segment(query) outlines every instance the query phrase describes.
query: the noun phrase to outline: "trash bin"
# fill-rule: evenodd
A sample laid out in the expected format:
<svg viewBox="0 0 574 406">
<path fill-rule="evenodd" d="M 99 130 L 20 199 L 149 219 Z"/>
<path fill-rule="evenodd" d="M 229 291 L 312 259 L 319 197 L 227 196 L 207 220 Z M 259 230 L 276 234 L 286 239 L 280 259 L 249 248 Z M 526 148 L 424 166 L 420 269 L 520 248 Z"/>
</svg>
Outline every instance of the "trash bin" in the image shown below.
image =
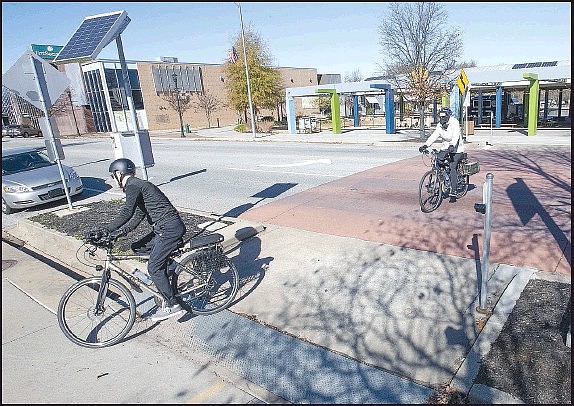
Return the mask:
<svg viewBox="0 0 574 406">
<path fill-rule="evenodd" d="M 185 132 L 189 134 L 190 133 L 190 129 L 189 124 L 185 124 Z"/>
<path fill-rule="evenodd" d="M 467 130 L 468 132 L 467 136 L 468 135 L 474 135 L 474 121 L 470 121 L 463 121 L 463 133 L 467 134 L 466 133 Z"/>
</svg>

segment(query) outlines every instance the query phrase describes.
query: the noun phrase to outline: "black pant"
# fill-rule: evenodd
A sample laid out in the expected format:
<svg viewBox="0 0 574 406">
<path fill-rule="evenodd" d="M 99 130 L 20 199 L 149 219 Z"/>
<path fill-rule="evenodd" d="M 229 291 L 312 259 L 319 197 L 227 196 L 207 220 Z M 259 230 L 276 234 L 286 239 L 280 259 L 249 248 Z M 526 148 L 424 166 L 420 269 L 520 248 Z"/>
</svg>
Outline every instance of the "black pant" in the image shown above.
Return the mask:
<svg viewBox="0 0 574 406">
<path fill-rule="evenodd" d="M 150 233 L 145 236 L 131 245 L 132 250 L 138 254 L 149 254 L 148 268 L 148 272 L 158 291 L 163 295 L 170 307 L 176 303 L 174 293 L 167 276 L 167 262 L 169 254 L 176 249 L 180 240 L 185 233 L 186 229 L 184 224 L 180 217 L 176 217 L 163 223 L 159 226 L 155 225 Z"/>
<path fill-rule="evenodd" d="M 448 153 L 448 151 L 439 151 L 438 157 L 441 161 L 448 157 L 449 167 L 450 171 L 449 172 L 450 181 L 451 185 L 451 194 L 456 194 L 457 185 L 458 181 L 457 176 L 457 171 L 456 169 L 459 162 L 463 158 L 463 153 Z"/>
</svg>

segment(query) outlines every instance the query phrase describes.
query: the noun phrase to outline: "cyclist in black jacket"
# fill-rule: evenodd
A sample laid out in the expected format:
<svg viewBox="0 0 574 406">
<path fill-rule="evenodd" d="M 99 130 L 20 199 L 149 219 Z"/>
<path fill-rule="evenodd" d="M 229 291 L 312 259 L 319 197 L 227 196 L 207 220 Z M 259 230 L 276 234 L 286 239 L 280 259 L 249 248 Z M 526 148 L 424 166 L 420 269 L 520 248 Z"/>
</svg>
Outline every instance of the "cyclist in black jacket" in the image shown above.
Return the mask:
<svg viewBox="0 0 574 406">
<path fill-rule="evenodd" d="M 154 321 L 159 321 L 183 314 L 185 312 L 177 302 L 168 277 L 168 256 L 177 247 L 178 243 L 187 230 L 178 212 L 169 200 L 159 188 L 151 182 L 137 178 L 135 174 L 136 166 L 130 159 L 120 158 L 112 162 L 108 168 L 111 176 L 125 193 L 125 203 L 118 214 L 102 231 L 107 232 L 111 238 L 115 239 L 130 232 L 136 228 L 144 218 L 152 225 L 152 232 L 132 244 L 131 249 L 138 254 L 145 254 L 149 253 L 148 272 L 157 289 L 164 297 L 163 305 L 150 317 Z"/>
</svg>

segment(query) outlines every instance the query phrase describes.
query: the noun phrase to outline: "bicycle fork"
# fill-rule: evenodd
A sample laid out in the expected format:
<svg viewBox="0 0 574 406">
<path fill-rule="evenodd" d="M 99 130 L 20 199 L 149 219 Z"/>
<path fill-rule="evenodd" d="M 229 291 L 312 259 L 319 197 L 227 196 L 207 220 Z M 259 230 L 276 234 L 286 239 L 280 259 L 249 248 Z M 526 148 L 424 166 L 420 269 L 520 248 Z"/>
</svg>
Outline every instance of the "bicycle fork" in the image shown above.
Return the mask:
<svg viewBox="0 0 574 406">
<path fill-rule="evenodd" d="M 106 297 L 108 293 L 109 284 L 109 280 L 111 276 L 111 272 L 107 268 L 103 273 L 103 265 L 96 265 L 96 271 L 102 273 L 101 281 L 95 306 L 93 310 L 96 317 L 104 313 L 105 309 L 104 302 Z"/>
</svg>

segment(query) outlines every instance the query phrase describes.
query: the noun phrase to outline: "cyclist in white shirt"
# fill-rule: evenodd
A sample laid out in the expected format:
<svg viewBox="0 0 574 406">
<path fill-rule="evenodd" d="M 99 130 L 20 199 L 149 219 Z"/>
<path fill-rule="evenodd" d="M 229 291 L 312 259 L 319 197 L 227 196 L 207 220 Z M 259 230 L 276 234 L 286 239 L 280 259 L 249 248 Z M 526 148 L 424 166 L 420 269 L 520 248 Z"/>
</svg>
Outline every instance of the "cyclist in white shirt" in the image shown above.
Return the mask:
<svg viewBox="0 0 574 406">
<path fill-rule="evenodd" d="M 423 145 L 419 149 L 420 153 L 424 151 L 440 138 L 442 139 L 439 151 L 438 157 L 441 161 L 449 154 L 450 160 L 449 164 L 451 185 L 450 196 L 456 198 L 456 191 L 457 175 L 456 168 L 458 163 L 463 156 L 464 152 L 464 144 L 461 133 L 460 124 L 458 120 L 452 116 L 452 111 L 447 107 L 440 109 L 439 116 L 439 123 L 434 131 Z"/>
</svg>

